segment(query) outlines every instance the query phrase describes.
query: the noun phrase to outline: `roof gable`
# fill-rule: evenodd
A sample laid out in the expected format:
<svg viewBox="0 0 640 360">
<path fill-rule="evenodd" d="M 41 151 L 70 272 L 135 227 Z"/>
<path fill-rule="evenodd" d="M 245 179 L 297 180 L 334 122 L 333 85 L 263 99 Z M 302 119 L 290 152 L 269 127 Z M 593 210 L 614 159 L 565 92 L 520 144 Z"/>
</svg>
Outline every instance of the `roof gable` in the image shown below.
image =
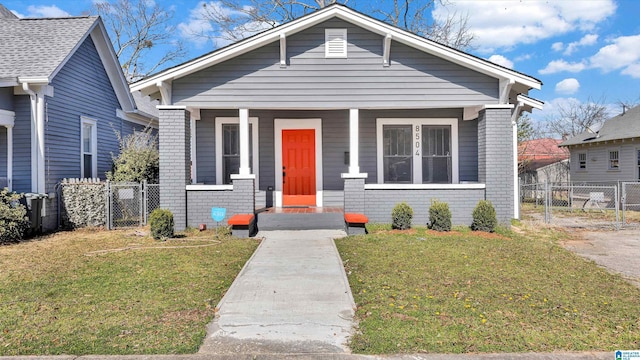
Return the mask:
<svg viewBox="0 0 640 360">
<path fill-rule="evenodd" d="M 12 18 L 0 16 L 0 77 L 4 83 L 16 85 L 23 82 L 47 84 L 51 81 L 89 36 L 92 38 L 121 106 L 124 111 L 135 111 L 135 103 L 129 91 L 128 85 L 101 19 L 94 16 L 59 18 L 42 18 L 24 19 Z"/>
<path fill-rule="evenodd" d="M 170 82 L 177 79 L 282 39 L 323 22 L 331 18 L 338 18 L 394 41 L 399 42 L 484 74 L 500 79 L 504 83 L 514 85 L 520 88 L 521 92 L 525 92 L 532 88 L 540 89 L 541 81 L 524 74 L 508 69 L 466 53 L 454 49 L 419 36 L 372 18 L 340 4 L 334 4 L 327 7 L 292 21 L 212 52 L 139 81 L 131 85 L 132 91 L 140 90 L 148 94 L 156 91 L 156 85 L 165 82 Z"/>
</svg>

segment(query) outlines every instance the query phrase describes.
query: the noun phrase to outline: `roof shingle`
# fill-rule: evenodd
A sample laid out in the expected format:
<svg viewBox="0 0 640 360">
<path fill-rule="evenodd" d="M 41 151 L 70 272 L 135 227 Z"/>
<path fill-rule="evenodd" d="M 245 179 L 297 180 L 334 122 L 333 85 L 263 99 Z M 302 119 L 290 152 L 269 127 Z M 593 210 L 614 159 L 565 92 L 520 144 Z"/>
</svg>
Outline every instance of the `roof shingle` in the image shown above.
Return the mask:
<svg viewBox="0 0 640 360">
<path fill-rule="evenodd" d="M 0 78 L 35 77 L 49 77 L 67 57 L 80 41 L 89 31 L 96 22 L 97 17 L 42 18 L 34 19 L 19 19 L 0 16 Z"/>
</svg>

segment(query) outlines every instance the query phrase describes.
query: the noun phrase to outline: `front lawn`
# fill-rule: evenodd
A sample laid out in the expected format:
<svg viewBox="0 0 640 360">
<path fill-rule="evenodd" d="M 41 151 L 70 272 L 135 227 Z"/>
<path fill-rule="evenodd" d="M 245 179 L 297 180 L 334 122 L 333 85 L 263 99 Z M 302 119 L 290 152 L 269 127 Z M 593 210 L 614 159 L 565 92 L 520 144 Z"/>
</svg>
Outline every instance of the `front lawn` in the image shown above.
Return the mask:
<svg viewBox="0 0 640 360">
<path fill-rule="evenodd" d="M 369 235 L 347 237 L 336 241 L 345 266 L 356 303 L 359 328 L 350 345 L 354 352 L 374 354 L 426 352 L 434 353 L 497 352 L 605 351 L 640 348 L 640 289 L 633 287 L 619 276 L 610 274 L 596 265 L 568 252 L 556 244 L 558 238 L 571 235 L 547 229 L 527 229 L 524 236 L 502 230 L 503 235 L 463 231 L 439 233 L 424 229 L 417 229 L 401 232 L 378 229 Z"/>
<path fill-rule="evenodd" d="M 206 324 L 212 320 L 217 304 L 258 244 L 256 240 L 222 238 L 218 240 L 212 232 L 190 232 L 184 237 L 159 243 L 147 236 L 137 236 L 134 230 L 109 231 L 89 230 L 60 233 L 11 246 L 0 246 L 0 355 L 97 354 L 171 354 L 196 352 L 205 336 Z"/>
</svg>

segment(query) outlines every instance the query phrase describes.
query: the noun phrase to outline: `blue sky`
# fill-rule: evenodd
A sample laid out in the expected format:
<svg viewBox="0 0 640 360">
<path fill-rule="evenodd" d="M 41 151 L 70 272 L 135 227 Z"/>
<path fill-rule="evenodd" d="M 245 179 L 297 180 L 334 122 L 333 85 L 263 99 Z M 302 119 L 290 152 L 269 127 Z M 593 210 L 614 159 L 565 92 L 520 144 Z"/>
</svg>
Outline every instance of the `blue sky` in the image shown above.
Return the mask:
<svg viewBox="0 0 640 360">
<path fill-rule="evenodd" d="M 454 11 L 460 14 L 469 14 L 469 26 L 475 36 L 474 47 L 471 53 L 540 79 L 544 84 L 541 91 L 531 91 L 530 95 L 545 102 L 545 110 L 534 112 L 533 118 L 542 122 L 546 119 L 552 117 L 557 106 L 569 102 L 586 102 L 592 99 L 604 102 L 610 107 L 611 115 L 617 114 L 622 108 L 616 103 L 620 101 L 640 104 L 640 23 L 637 19 L 640 12 L 640 0 L 501 0 L 489 1 L 467 0 L 449 0 L 450 5 L 445 8 L 439 5 L 431 15 L 435 17 L 446 16 L 448 11 Z M 196 15 L 203 2 L 190 0 L 155 0 L 158 4 L 175 9 L 176 36 L 184 40 L 190 52 L 186 60 L 213 50 L 214 44 L 188 35 L 187 30 L 209 31 L 206 25 L 196 20 Z M 78 15 L 90 8 L 93 0 L 0 0 L 6 7 L 22 16 L 32 17 Z M 362 12 L 370 12 L 373 3 L 365 0 L 350 0 L 349 4 Z M 213 6 L 216 1 L 207 1 Z"/>
</svg>

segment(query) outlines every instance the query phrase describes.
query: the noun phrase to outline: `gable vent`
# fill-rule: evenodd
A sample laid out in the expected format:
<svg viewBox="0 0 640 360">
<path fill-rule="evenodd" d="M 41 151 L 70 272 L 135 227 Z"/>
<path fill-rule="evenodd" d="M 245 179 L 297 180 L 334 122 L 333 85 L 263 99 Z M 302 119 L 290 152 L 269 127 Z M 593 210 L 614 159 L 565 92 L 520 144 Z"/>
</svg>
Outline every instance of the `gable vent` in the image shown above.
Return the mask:
<svg viewBox="0 0 640 360">
<path fill-rule="evenodd" d="M 337 58 L 335 57 L 342 58 L 347 57 L 347 29 L 325 29 L 325 55 L 328 59 L 330 57 Z"/>
</svg>

